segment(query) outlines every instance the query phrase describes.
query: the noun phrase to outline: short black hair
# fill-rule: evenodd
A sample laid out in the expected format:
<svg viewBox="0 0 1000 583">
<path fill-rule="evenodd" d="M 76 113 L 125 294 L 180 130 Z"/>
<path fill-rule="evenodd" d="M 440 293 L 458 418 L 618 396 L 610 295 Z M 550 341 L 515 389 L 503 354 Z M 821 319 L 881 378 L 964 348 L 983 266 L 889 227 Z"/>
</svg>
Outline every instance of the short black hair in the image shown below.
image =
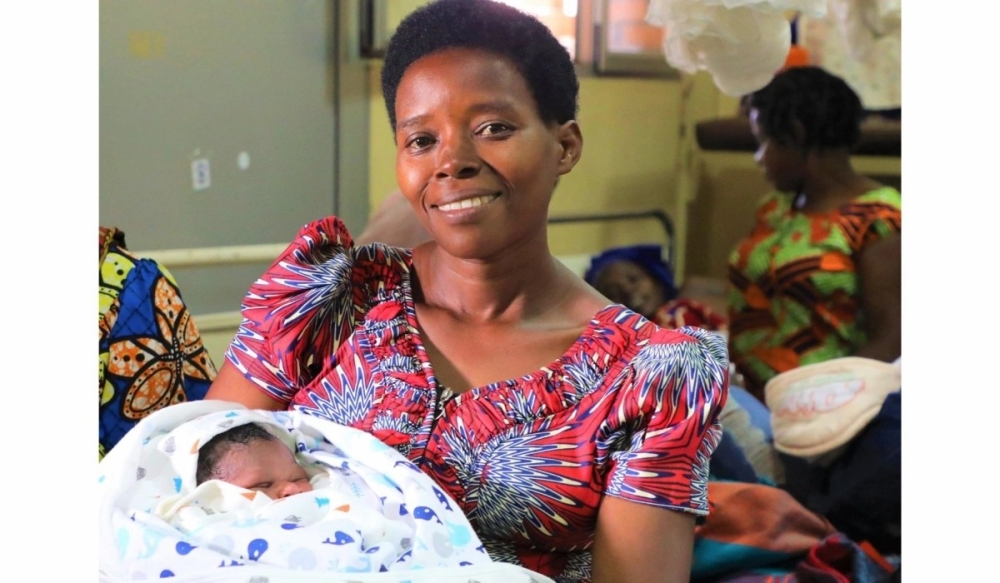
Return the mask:
<svg viewBox="0 0 1000 583">
<path fill-rule="evenodd" d="M 381 76 L 382 90 L 392 129 L 396 128 L 395 103 L 398 86 L 407 68 L 422 57 L 449 48 L 478 49 L 504 57 L 512 63 L 524 78 L 534 99 L 540 117 L 543 121 L 561 124 L 576 118 L 579 86 L 572 58 L 547 27 L 537 19 L 502 3 L 486 0 L 436 0 L 414 11 L 401 22 L 388 43 Z"/>
<path fill-rule="evenodd" d="M 757 122 L 766 134 L 780 143 L 788 143 L 794 140 L 794 122 L 800 122 L 805 132 L 803 145 L 804 149 L 823 149 L 854 148 L 860 137 L 860 125 L 865 116 L 865 111 L 858 95 L 843 79 L 819 67 L 811 66 L 790 67 L 777 74 L 767 86 L 744 97 L 742 105 L 748 113 L 751 108 L 758 111 Z"/>
<path fill-rule="evenodd" d="M 199 448 L 196 475 L 196 486 L 213 478 L 219 462 L 230 450 L 233 444 L 248 445 L 257 441 L 277 441 L 277 437 L 269 432 L 262 426 L 256 423 L 249 423 L 237 426 L 218 434 Z"/>
</svg>

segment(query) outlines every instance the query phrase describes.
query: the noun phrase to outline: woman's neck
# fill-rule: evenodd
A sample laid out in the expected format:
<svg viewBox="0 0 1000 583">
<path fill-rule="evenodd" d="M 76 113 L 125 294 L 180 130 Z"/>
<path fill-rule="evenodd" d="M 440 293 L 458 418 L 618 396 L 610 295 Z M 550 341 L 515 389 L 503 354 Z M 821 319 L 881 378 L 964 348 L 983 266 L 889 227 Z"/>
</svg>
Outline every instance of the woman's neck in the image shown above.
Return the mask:
<svg viewBox="0 0 1000 583">
<path fill-rule="evenodd" d="M 845 150 L 832 150 L 820 152 L 814 151 L 809 153 L 806 179 L 800 192 L 796 194 L 793 205 L 798 210 L 805 212 L 826 212 L 835 209 L 865 193 L 881 185 L 875 181 L 855 172 L 851 164 L 849 153 Z"/>
<path fill-rule="evenodd" d="M 559 305 L 575 278 L 570 271 L 551 255 L 543 233 L 543 241 L 526 242 L 517 249 L 507 249 L 496 257 L 487 259 L 464 259 L 451 256 L 433 241 L 413 249 L 413 263 L 416 283 L 414 291 L 416 301 L 449 312 L 456 318 L 473 323 L 522 323 L 538 318 Z"/>
</svg>

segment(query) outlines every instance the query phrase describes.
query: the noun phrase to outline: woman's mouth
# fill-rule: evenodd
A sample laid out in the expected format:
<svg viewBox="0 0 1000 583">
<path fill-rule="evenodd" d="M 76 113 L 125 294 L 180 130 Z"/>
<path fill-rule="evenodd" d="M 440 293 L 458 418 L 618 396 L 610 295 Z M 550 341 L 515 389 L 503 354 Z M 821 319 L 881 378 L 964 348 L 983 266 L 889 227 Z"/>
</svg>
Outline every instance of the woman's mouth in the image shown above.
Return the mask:
<svg viewBox="0 0 1000 583">
<path fill-rule="evenodd" d="M 490 194 L 466 199 L 438 206 L 437 209 L 445 212 L 478 207 L 491 202 L 500 196 L 498 194 Z"/>
</svg>

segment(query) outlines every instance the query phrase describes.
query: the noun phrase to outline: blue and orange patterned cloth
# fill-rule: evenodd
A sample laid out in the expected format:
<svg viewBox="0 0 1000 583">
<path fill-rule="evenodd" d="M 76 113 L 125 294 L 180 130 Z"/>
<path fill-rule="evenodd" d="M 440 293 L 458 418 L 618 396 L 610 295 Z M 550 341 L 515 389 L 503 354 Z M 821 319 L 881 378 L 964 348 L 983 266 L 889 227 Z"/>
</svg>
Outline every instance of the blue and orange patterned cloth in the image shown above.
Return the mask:
<svg viewBox="0 0 1000 583">
<path fill-rule="evenodd" d="M 557 361 L 527 375 L 478 387 L 444 400 L 421 338 L 415 310 L 411 251 L 378 244 L 356 246 L 340 220 L 332 217 L 306 225 L 289 247 L 252 287 L 244 299 L 243 322 L 227 354 L 227 359 L 270 396 L 298 410 L 371 433 L 425 471 L 462 507 L 494 560 L 521 565 L 561 581 L 589 581 L 594 525 L 604 495 L 700 515 L 708 512 L 708 461 L 722 433 L 717 416 L 725 402 L 729 363 L 721 336 L 694 327 L 667 331 L 619 304 L 610 305 L 597 312 L 573 345 Z"/>
<path fill-rule="evenodd" d="M 200 335 L 171 274 L 155 261 L 136 257 L 127 250 L 123 231 L 115 228 L 100 227 L 99 235 L 99 460 L 139 421 L 150 413 L 171 404 L 202 399 L 216 374 L 216 369 L 202 342 Z"/>
</svg>

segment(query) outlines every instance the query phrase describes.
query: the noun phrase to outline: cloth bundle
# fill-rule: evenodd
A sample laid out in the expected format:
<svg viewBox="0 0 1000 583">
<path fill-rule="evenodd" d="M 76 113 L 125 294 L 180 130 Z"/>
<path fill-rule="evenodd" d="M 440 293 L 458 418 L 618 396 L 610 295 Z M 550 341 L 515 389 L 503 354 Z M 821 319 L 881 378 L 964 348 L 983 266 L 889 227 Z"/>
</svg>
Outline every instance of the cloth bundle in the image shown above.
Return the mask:
<svg viewBox="0 0 1000 583">
<path fill-rule="evenodd" d="M 899 360 L 892 364 L 861 357 L 844 357 L 820 363 L 802 366 L 774 376 L 765 386 L 765 400 L 772 414 L 771 420 L 775 448 L 780 452 L 814 461 L 831 458 L 869 423 L 879 413 L 887 396 L 901 390 L 901 368 Z"/>
<path fill-rule="evenodd" d="M 127 581 L 171 577 L 179 581 L 375 581 L 540 583 L 552 581 L 518 566 L 492 562 L 459 507 L 425 474 L 396 451 L 366 433 L 296 412 L 255 411 L 218 400 L 176 404 L 144 418 L 100 463 L 100 565 L 102 581 Z M 307 470 L 314 490 L 278 500 L 215 479 L 196 485 L 198 446 L 231 427 L 256 422 L 284 441 Z"/>
<path fill-rule="evenodd" d="M 821 17 L 827 13 L 827 0 L 652 0 L 646 16 L 647 23 L 665 28 L 663 47 L 666 60 L 673 66 L 688 73 L 707 69 L 719 90 L 731 96 L 738 97 L 764 87 L 784 64 L 791 45 L 791 29 L 784 11 L 797 11 L 812 16 Z"/>
<path fill-rule="evenodd" d="M 813 63 L 841 77 L 856 91 L 867 110 L 889 110 L 901 108 L 901 0 L 829 0 L 829 12 L 825 18 L 800 18 L 800 42 L 813 58 Z"/>
</svg>

